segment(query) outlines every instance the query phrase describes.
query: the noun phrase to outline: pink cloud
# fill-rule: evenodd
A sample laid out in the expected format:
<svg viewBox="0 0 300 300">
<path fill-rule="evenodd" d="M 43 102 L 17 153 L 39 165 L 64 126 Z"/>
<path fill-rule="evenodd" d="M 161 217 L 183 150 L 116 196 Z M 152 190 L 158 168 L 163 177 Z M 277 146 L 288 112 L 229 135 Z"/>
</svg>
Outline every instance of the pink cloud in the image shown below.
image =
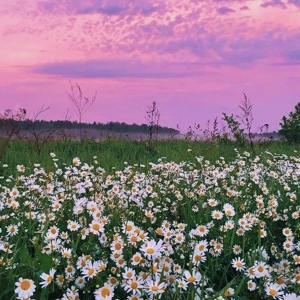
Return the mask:
<svg viewBox="0 0 300 300">
<path fill-rule="evenodd" d="M 86 115 L 86 120 L 109 121 L 144 122 L 144 110 L 151 101 L 156 100 L 161 108 L 163 125 L 175 125 L 180 122 L 184 129 L 196 122 L 204 123 L 225 111 L 235 113 L 244 91 L 253 101 L 257 116 L 256 123 L 270 122 L 275 129 L 282 115 L 299 101 L 298 79 L 300 58 L 299 11 L 300 3 L 296 0 L 270 0 L 266 1 L 222 0 L 197 1 L 193 0 L 143 0 L 139 1 L 125 0 L 100 1 L 92 0 L 35 1 L 24 0 L 21 7 L 18 0 L 10 0 L 1 6 L 0 17 L 0 88 L 1 96 L 0 111 L 9 105 L 16 106 L 22 105 L 33 111 L 42 104 L 57 108 L 49 111 L 49 118 L 63 118 L 69 104 L 66 99 L 70 79 L 78 82 L 85 91 L 97 91 L 101 98 L 93 110 Z M 268 114 L 271 106 L 275 111 Z"/>
</svg>

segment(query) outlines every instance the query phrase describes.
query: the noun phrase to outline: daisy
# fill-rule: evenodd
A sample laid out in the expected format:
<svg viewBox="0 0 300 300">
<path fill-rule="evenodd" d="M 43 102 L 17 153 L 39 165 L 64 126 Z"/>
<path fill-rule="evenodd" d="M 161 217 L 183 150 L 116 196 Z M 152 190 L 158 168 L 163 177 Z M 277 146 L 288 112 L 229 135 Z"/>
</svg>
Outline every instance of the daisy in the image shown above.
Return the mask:
<svg viewBox="0 0 300 300">
<path fill-rule="evenodd" d="M 199 274 L 201 273 L 194 270 L 193 269 L 192 274 L 187 270 L 185 270 L 184 273 L 186 279 L 188 283 L 192 283 L 195 284 L 201 280 L 202 276 L 203 275 Z"/>
<path fill-rule="evenodd" d="M 85 240 L 88 235 L 90 231 L 88 228 L 82 228 L 80 231 L 82 241 L 83 240 Z"/>
<path fill-rule="evenodd" d="M 23 165 L 17 165 L 17 171 L 22 173 L 25 172 L 25 166 Z"/>
<path fill-rule="evenodd" d="M 75 285 L 80 289 L 83 289 L 85 286 L 86 282 L 85 278 L 84 278 L 80 276 L 78 277 L 77 277 L 75 281 Z"/>
<path fill-rule="evenodd" d="M 105 284 L 104 286 L 94 291 L 94 295 L 96 300 L 109 300 L 113 299 L 114 294 L 114 290 L 113 286 L 109 285 L 110 284 Z"/>
<path fill-rule="evenodd" d="M 123 278 L 127 280 L 127 279 L 131 279 L 132 278 L 136 275 L 135 270 L 134 270 L 131 268 L 126 267 L 125 266 L 124 271 L 122 274 Z"/>
<path fill-rule="evenodd" d="M 50 227 L 47 232 L 46 236 L 47 240 L 52 240 L 56 239 L 59 233 L 59 228 L 56 226 L 54 225 Z"/>
<path fill-rule="evenodd" d="M 62 256 L 67 259 L 70 259 L 72 255 L 72 249 L 64 248 L 62 248 L 60 252 L 61 252 Z"/>
<path fill-rule="evenodd" d="M 245 275 L 251 279 L 254 279 L 255 277 L 255 268 L 253 267 L 248 268 L 245 272 Z"/>
<path fill-rule="evenodd" d="M 232 220 L 228 220 L 225 222 L 225 226 L 227 230 L 229 230 L 233 229 L 235 225 L 233 221 Z"/>
<path fill-rule="evenodd" d="M 102 260 L 99 260 L 94 263 L 97 263 L 99 272 L 100 272 L 106 269 L 107 265 L 107 262 Z"/>
<path fill-rule="evenodd" d="M 215 210 L 211 212 L 211 215 L 213 219 L 215 219 L 219 220 L 223 218 L 223 214 L 222 212 L 218 210 Z"/>
<path fill-rule="evenodd" d="M 201 240 L 203 241 L 199 241 L 195 246 L 195 251 L 204 252 L 206 252 L 208 248 L 208 244 L 207 240 Z"/>
<path fill-rule="evenodd" d="M 243 271 L 245 269 L 245 265 L 244 260 L 238 257 L 238 258 L 233 259 L 232 262 L 232 266 L 238 271 Z"/>
<path fill-rule="evenodd" d="M 195 229 L 191 230 L 191 235 L 199 236 L 202 237 L 208 234 L 208 230 L 209 231 L 206 225 L 200 225 Z"/>
<path fill-rule="evenodd" d="M 240 254 L 242 251 L 241 246 L 240 246 L 236 244 L 233 246 L 233 253 L 236 255 Z"/>
<path fill-rule="evenodd" d="M 51 268 L 49 272 L 49 274 L 43 273 L 39 276 L 45 281 L 40 282 L 41 287 L 44 288 L 50 284 L 54 279 L 54 275 L 56 271 L 54 268 Z"/>
<path fill-rule="evenodd" d="M 123 286 L 125 291 L 129 293 L 129 292 L 133 294 L 133 295 L 138 294 L 136 295 L 141 295 L 141 291 L 145 288 L 143 284 L 144 282 L 142 278 L 138 278 L 134 276 L 130 279 L 126 280 L 122 285 Z"/>
<path fill-rule="evenodd" d="M 69 220 L 66 222 L 68 223 L 67 228 L 71 231 L 76 231 L 80 228 L 80 224 L 78 222 Z"/>
<path fill-rule="evenodd" d="M 226 216 L 231 217 L 233 217 L 235 215 L 235 211 L 234 207 L 230 204 L 229 203 L 225 203 L 223 207 L 224 213 L 225 211 Z"/>
<path fill-rule="evenodd" d="M 181 279 L 177 281 L 177 284 L 179 288 L 183 290 L 187 290 L 188 286 L 188 284 L 185 280 Z"/>
<path fill-rule="evenodd" d="M 259 261 L 260 262 L 256 262 L 254 266 L 255 277 L 257 278 L 261 278 L 267 275 L 268 273 L 268 266 L 265 262 Z"/>
<path fill-rule="evenodd" d="M 218 201 L 214 199 L 208 199 L 207 201 L 210 206 L 213 207 L 218 205 Z"/>
<path fill-rule="evenodd" d="M 288 240 L 286 240 L 283 244 L 283 246 L 284 250 L 288 252 L 292 252 L 292 251 L 294 248 L 293 242 Z"/>
<path fill-rule="evenodd" d="M 8 236 L 14 236 L 18 233 L 19 229 L 17 225 L 11 224 L 13 225 L 10 225 L 6 227 L 7 235 Z"/>
<path fill-rule="evenodd" d="M 237 235 L 239 236 L 243 236 L 245 232 L 245 230 L 241 227 L 239 227 L 236 232 Z"/>
<path fill-rule="evenodd" d="M 138 243 L 137 242 L 141 241 L 141 239 L 138 233 L 131 233 L 133 234 L 129 234 L 128 237 L 128 243 L 134 246 Z"/>
<path fill-rule="evenodd" d="M 149 240 L 151 241 L 147 241 L 142 245 L 141 249 L 142 253 L 143 251 L 145 255 L 149 260 L 150 258 L 154 259 L 159 256 L 163 250 L 163 242 L 164 241 L 160 240 L 156 243 L 156 241 L 154 240 Z"/>
<path fill-rule="evenodd" d="M 24 279 L 21 277 L 15 285 L 16 285 L 15 293 L 19 294 L 18 295 L 17 297 L 20 299 L 25 298 L 29 298 L 34 294 L 36 286 L 35 286 L 34 282 L 30 279 Z"/>
<path fill-rule="evenodd" d="M 79 158 L 77 157 L 75 157 L 75 159 L 74 157 L 72 161 L 74 166 L 80 166 L 81 162 Z"/>
<path fill-rule="evenodd" d="M 206 257 L 204 253 L 205 252 L 198 251 L 196 250 L 193 255 L 192 262 L 194 265 L 198 265 L 202 262 L 205 262 L 206 261 Z"/>
<path fill-rule="evenodd" d="M 124 244 L 122 240 L 122 238 L 119 242 L 119 240 L 114 240 L 111 245 L 110 249 L 114 252 L 121 254 L 122 254 L 123 250 Z"/>
<path fill-rule="evenodd" d="M 10 193 L 10 197 L 15 198 L 17 198 L 19 194 L 19 192 L 17 188 L 13 188 Z"/>
<path fill-rule="evenodd" d="M 83 278 L 92 278 L 96 276 L 99 273 L 98 264 L 99 263 L 95 262 L 91 263 L 93 262 L 88 261 L 86 267 L 81 270 L 83 275 Z"/>
<path fill-rule="evenodd" d="M 259 232 L 260 237 L 263 238 L 267 236 L 267 233 L 265 229 L 260 229 Z"/>
<path fill-rule="evenodd" d="M 185 237 L 183 233 L 180 232 L 175 234 L 175 238 L 174 239 L 175 243 L 181 244 L 185 241 Z"/>
<path fill-rule="evenodd" d="M 62 287 L 65 281 L 64 275 L 59 274 L 59 275 L 56 276 L 56 282 L 58 286 Z"/>
<path fill-rule="evenodd" d="M 282 290 L 281 292 L 281 287 L 277 284 L 272 283 L 268 285 L 267 285 L 265 289 L 267 295 L 270 296 L 275 299 L 278 298 L 276 299 L 280 298 L 281 300 L 281 296 L 282 296 L 284 292 Z"/>
<path fill-rule="evenodd" d="M 141 253 L 137 252 L 132 256 L 131 261 L 132 261 L 131 263 L 132 265 L 136 265 L 140 264 L 140 263 L 142 259 Z"/>
<path fill-rule="evenodd" d="M 66 276 L 67 275 L 73 276 L 74 275 L 76 270 L 75 269 L 73 265 L 68 265 L 65 269 Z"/>
<path fill-rule="evenodd" d="M 232 296 L 234 293 L 234 289 L 232 288 L 228 288 L 227 290 L 226 288 L 224 295 L 227 297 Z"/>
<path fill-rule="evenodd" d="M 125 266 L 126 264 L 126 262 L 123 255 L 121 255 L 118 257 L 119 258 L 115 260 L 117 267 L 121 268 Z"/>
<path fill-rule="evenodd" d="M 149 296 L 153 298 L 156 296 L 154 295 L 160 295 L 165 292 L 166 284 L 163 282 L 160 283 L 160 276 L 156 276 L 154 280 L 152 279 L 148 279 L 145 283 L 146 290 Z"/>
<path fill-rule="evenodd" d="M 251 280 L 250 279 L 247 283 L 247 287 L 249 291 L 254 291 L 256 288 L 256 283 Z"/>
<path fill-rule="evenodd" d="M 104 232 L 104 226 L 102 222 L 95 220 L 93 220 L 91 224 L 90 223 L 89 228 L 90 232 L 91 232 L 95 235 L 99 235 Z"/>
</svg>

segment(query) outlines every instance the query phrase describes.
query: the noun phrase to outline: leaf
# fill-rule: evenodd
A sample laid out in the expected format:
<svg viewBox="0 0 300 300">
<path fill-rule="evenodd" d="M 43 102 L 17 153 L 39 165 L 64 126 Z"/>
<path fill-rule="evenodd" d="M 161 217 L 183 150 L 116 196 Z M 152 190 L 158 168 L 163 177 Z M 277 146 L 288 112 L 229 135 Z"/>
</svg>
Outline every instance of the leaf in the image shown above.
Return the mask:
<svg viewBox="0 0 300 300">
<path fill-rule="evenodd" d="M 36 254 L 37 259 L 38 257 L 38 266 L 39 270 L 43 271 L 44 272 L 48 272 L 52 266 L 52 258 L 51 256 L 37 251 Z"/>
</svg>

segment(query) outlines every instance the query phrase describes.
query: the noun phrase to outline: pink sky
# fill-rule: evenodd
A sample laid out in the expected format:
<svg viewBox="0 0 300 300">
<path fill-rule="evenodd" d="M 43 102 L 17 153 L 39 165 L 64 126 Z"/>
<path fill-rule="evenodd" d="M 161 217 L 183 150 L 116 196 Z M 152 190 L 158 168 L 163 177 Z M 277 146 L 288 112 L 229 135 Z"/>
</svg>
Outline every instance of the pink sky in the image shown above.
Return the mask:
<svg viewBox="0 0 300 300">
<path fill-rule="evenodd" d="M 77 118 L 67 95 L 70 90 L 69 82 L 78 83 L 86 97 L 92 97 L 97 90 L 97 98 L 92 108 L 84 116 L 84 122 L 102 122 L 117 121 L 129 123 L 146 123 L 145 111 L 152 101 L 156 101 L 161 115 L 160 125 L 176 128 L 177 123 L 183 133 L 189 126 L 199 122 L 204 129 L 207 121 L 222 117 L 222 112 L 237 114 L 244 92 L 252 100 L 254 119 L 254 130 L 266 123 L 270 123 L 270 130 L 278 130 L 282 116 L 288 114 L 300 100 L 300 0 L 137 0 L 35 0 L 0 0 L 0 112 L 7 108 L 15 110 L 20 107 L 27 109 L 30 118 L 43 106 L 51 106 L 43 115 L 44 119 L 65 119 L 68 109 L 73 121 Z"/>
</svg>

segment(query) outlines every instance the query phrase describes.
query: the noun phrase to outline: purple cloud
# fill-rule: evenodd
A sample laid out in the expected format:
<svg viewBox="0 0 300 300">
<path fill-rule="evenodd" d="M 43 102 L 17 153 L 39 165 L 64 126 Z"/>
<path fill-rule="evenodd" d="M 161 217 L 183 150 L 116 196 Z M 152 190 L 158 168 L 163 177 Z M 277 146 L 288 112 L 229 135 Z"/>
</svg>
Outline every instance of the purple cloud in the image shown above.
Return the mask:
<svg viewBox="0 0 300 300">
<path fill-rule="evenodd" d="M 284 60 L 283 65 L 299 65 L 300 63 L 300 49 L 298 50 L 286 51 L 283 56 Z"/>
<path fill-rule="evenodd" d="M 288 4 L 292 4 L 298 7 L 300 7 L 300 0 L 288 0 Z"/>
<path fill-rule="evenodd" d="M 283 0 L 271 0 L 269 1 L 264 1 L 264 3 L 260 5 L 261 7 L 265 8 L 269 7 L 273 7 L 277 6 L 282 8 L 286 8 L 286 4 L 283 2 L 281 1 Z"/>
<path fill-rule="evenodd" d="M 237 2 L 242 3 L 244 3 L 251 0 L 213 0 L 214 2 L 223 3 L 229 3 L 229 2 L 233 3 Z"/>
<path fill-rule="evenodd" d="M 150 62 L 146 63 L 139 60 L 118 59 L 120 60 L 98 60 L 76 61 L 71 61 L 51 63 L 42 64 L 31 69 L 32 72 L 42 74 L 55 75 L 60 77 L 77 78 L 175 78 L 202 75 L 200 63 L 176 63 L 164 62 L 160 63 L 156 62 Z"/>
<path fill-rule="evenodd" d="M 223 7 L 219 7 L 217 10 L 218 13 L 222 15 L 225 15 L 229 13 L 235 12 L 236 11 L 232 9 L 224 6 Z"/>
<path fill-rule="evenodd" d="M 240 7 L 240 10 L 249 10 L 249 7 L 247 6 L 244 6 Z"/>
<path fill-rule="evenodd" d="M 107 15 L 114 15 L 125 14 L 123 15 L 140 14 L 147 15 L 157 10 L 158 5 L 154 1 L 148 0 L 131 1 L 125 0 L 112 0 L 106 1 L 90 0 L 86 1 L 76 0 L 65 0 L 63 1 L 49 0 L 46 2 L 38 1 L 38 8 L 47 12 L 57 14 L 63 13 L 78 14 L 86 14 L 99 13 Z"/>
</svg>

